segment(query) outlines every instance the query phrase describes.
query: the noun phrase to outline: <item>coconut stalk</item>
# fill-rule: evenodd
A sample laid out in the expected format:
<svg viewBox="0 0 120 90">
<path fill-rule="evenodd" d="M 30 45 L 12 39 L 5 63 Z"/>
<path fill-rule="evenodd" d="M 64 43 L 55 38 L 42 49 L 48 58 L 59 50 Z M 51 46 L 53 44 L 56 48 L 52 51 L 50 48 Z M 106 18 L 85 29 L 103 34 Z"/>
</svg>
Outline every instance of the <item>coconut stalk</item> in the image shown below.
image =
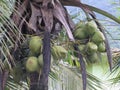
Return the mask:
<svg viewBox="0 0 120 90">
<path fill-rule="evenodd" d="M 87 79 L 85 78 L 87 78 L 86 71 L 86 67 L 85 63 L 83 59 L 83 57 L 80 50 L 79 49 L 77 44 L 74 44 L 74 49 L 77 53 L 77 57 L 79 58 L 81 73 L 82 73 L 83 87 L 83 90 L 86 90 Z"/>
<path fill-rule="evenodd" d="M 95 21 L 98 26 L 98 27 L 105 37 L 105 44 L 107 55 L 109 66 L 109 67 L 112 72 L 112 65 L 113 67 L 112 62 L 113 62 L 112 57 L 112 53 L 110 47 L 109 42 L 106 35 L 105 31 L 101 24 L 97 21 Z M 96 18 L 95 17 L 95 19 L 96 19 Z"/>
</svg>

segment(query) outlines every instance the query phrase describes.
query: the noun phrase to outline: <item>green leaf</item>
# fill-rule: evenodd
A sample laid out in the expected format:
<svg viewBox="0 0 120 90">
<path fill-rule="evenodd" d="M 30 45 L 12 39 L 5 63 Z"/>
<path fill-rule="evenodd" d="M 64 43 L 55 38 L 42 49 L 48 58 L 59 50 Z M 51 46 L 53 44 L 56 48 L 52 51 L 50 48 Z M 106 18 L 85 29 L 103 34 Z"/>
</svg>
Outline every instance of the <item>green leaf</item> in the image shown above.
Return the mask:
<svg viewBox="0 0 120 90">
<path fill-rule="evenodd" d="M 90 10 L 94 11 L 103 15 L 111 19 L 120 24 L 120 19 L 117 18 L 111 14 L 105 11 L 95 7 L 88 5 L 85 6 L 89 6 L 87 7 L 91 9 Z"/>
</svg>

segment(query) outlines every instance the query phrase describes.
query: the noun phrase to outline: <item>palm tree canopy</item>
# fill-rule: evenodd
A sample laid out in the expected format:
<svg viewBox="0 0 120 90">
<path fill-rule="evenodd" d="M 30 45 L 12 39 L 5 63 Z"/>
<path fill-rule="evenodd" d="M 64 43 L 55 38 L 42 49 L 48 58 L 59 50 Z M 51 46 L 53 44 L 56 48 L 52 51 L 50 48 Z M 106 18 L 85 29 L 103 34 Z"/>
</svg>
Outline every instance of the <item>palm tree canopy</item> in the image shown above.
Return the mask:
<svg viewBox="0 0 120 90">
<path fill-rule="evenodd" d="M 86 63 L 82 54 L 78 46 L 79 44 L 76 42 L 77 40 L 73 34 L 76 28 L 75 29 L 76 26 L 70 17 L 70 16 L 64 6 L 73 6 L 80 7 L 84 12 L 89 21 L 92 19 L 96 24 L 99 31 L 104 34 L 105 40 L 105 44 L 109 65 L 111 70 L 112 66 L 112 60 L 111 53 L 107 38 L 103 28 L 102 27 L 100 23 L 96 19 L 96 17 L 93 11 L 100 13 L 114 20 L 120 24 L 120 20 L 108 13 L 104 11 L 94 7 L 84 4 L 83 4 L 78 0 L 49 0 L 16 0 L 15 3 L 14 8 L 12 5 L 12 13 L 11 13 L 7 16 L 5 16 L 3 12 L 0 12 L 0 19 L 2 22 L 1 28 L 0 32 L 4 33 L 5 38 L 4 36 L 2 39 L 2 46 L 0 50 L 2 52 L 0 58 L 3 61 L 7 61 L 8 66 L 7 68 L 7 72 L 5 67 L 2 62 L 2 64 L 0 64 L 0 69 L 2 72 L 0 75 L 2 81 L 0 82 L 1 88 L 1 90 L 4 90 L 5 85 L 7 77 L 8 79 L 11 75 L 14 79 L 14 75 L 12 74 L 9 75 L 9 72 L 16 71 L 16 69 L 13 69 L 17 67 L 17 70 L 20 70 L 21 73 L 24 73 L 23 77 L 26 79 L 28 76 L 30 79 L 30 90 L 34 88 L 41 90 L 48 90 L 48 78 L 50 70 L 51 58 L 51 45 L 55 46 L 53 45 L 57 44 L 51 41 L 55 40 L 56 36 L 59 36 L 59 33 L 65 29 L 66 34 L 67 32 L 67 38 L 66 36 L 65 42 L 67 41 L 73 44 L 67 45 L 65 46 L 68 47 L 72 47 L 71 50 L 76 52 L 76 57 L 79 58 L 78 60 L 80 64 L 81 71 L 83 83 L 83 90 L 86 90 L 87 77 L 86 70 Z M 43 55 L 43 65 L 41 73 L 36 72 L 32 73 L 28 73 L 25 68 L 23 60 L 24 61 L 26 61 L 26 57 L 30 56 L 29 55 L 29 48 L 28 43 L 29 45 L 29 40 L 31 36 L 38 36 L 42 37 L 42 53 L 38 53 Z M 38 54 L 34 55 L 34 56 L 38 57 Z M 7 2 L 1 1 L 2 3 L 6 3 Z M 20 78 L 21 81 L 24 78 Z M 62 43 L 58 41 L 57 43 Z M 88 44 L 89 40 L 87 40 Z M 2 9 L 5 10 L 5 9 L 6 8 Z M 19 68 L 22 67 L 22 69 Z"/>
</svg>

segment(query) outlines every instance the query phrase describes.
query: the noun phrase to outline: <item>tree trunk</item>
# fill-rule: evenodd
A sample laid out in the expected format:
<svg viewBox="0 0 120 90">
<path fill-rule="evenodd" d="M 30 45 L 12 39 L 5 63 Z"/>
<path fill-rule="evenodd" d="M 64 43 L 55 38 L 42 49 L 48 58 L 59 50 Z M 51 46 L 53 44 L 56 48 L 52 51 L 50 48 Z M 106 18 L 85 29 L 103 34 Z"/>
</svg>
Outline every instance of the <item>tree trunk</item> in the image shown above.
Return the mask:
<svg viewBox="0 0 120 90">
<path fill-rule="evenodd" d="M 46 31 L 44 33 L 43 46 L 43 57 L 44 63 L 42 72 L 39 83 L 39 90 L 48 90 L 48 80 L 50 69 L 51 56 L 50 45 L 50 32 Z"/>
</svg>

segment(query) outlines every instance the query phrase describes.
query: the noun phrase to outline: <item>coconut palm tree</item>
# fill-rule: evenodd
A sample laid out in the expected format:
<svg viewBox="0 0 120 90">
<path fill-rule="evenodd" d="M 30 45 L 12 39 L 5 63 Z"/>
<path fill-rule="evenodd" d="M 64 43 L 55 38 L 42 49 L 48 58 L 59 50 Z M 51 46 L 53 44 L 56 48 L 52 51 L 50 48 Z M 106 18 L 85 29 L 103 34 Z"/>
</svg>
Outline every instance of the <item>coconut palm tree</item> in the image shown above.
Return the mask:
<svg viewBox="0 0 120 90">
<path fill-rule="evenodd" d="M 76 55 L 79 59 L 79 60 L 81 71 L 83 83 L 83 90 L 86 90 L 86 67 L 85 62 L 83 59 L 83 55 L 79 52 L 81 52 L 78 47 L 78 44 L 76 43 L 76 39 L 73 34 L 73 33 L 75 29 L 75 25 L 67 11 L 65 7 L 63 6 L 73 6 L 81 8 L 84 12 L 88 20 L 93 19 L 100 31 L 104 34 L 105 38 L 106 51 L 107 53 L 110 69 L 112 68 L 112 64 L 111 66 L 112 60 L 111 53 L 107 38 L 103 29 L 100 23 L 96 19 L 96 17 L 93 11 L 97 12 L 106 16 L 112 19 L 118 23 L 120 23 L 119 19 L 104 11 L 94 7 L 82 3 L 78 0 L 72 1 L 74 0 L 22 0 L 11 0 L 7 1 L 1 0 L 0 23 L 1 31 L 1 39 L 0 37 L 1 42 L 1 46 L 0 51 L 1 49 L 0 57 L 1 61 L 0 66 L 1 73 L 0 74 L 1 79 L 0 85 L 1 90 L 4 90 L 7 79 L 10 80 L 15 80 L 13 81 L 18 82 L 21 80 L 25 82 L 29 80 L 30 90 L 48 90 L 48 78 L 50 70 L 51 56 L 51 48 L 53 44 L 50 43 L 55 43 L 57 42 L 51 41 L 56 39 L 58 35 L 59 37 L 59 33 L 62 31 L 66 32 L 67 35 L 65 41 L 62 42 L 64 42 L 68 41 L 70 43 L 66 45 L 69 47 L 71 45 L 73 49 L 70 50 L 72 51 L 76 51 Z M 24 64 L 26 60 L 26 58 L 29 54 L 29 47 L 28 43 L 29 39 L 32 36 L 38 36 L 42 37 L 43 43 L 43 47 L 42 51 L 43 57 L 43 64 L 44 62 L 42 69 L 41 74 L 37 72 L 29 73 L 25 70 Z M 59 43 L 64 44 L 59 41 L 57 43 Z M 27 78 L 28 77 L 31 79 L 27 80 Z M 16 73 L 17 75 L 19 77 L 16 77 Z"/>
</svg>

